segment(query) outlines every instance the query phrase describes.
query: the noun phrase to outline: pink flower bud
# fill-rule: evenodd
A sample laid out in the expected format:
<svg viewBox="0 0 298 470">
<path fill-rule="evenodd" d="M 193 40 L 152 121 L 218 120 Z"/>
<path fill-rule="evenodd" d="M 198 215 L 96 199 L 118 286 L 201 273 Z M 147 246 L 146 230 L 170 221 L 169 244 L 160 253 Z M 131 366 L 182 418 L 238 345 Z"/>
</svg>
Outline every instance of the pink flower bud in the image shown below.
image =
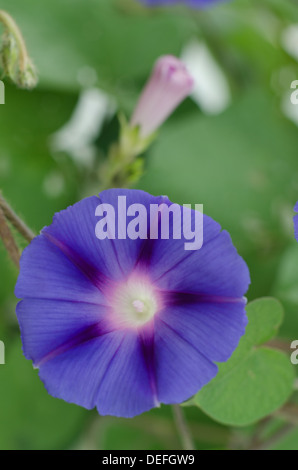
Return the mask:
<svg viewBox="0 0 298 470">
<path fill-rule="evenodd" d="M 130 122 L 131 126 L 140 126 L 140 133 L 142 137 L 146 137 L 155 131 L 167 118 L 182 101 L 188 96 L 192 89 L 193 85 L 193 80 L 183 63 L 177 58 L 171 55 L 167 55 L 159 58 L 156 63 L 152 74 L 141 95 Z"/>
</svg>

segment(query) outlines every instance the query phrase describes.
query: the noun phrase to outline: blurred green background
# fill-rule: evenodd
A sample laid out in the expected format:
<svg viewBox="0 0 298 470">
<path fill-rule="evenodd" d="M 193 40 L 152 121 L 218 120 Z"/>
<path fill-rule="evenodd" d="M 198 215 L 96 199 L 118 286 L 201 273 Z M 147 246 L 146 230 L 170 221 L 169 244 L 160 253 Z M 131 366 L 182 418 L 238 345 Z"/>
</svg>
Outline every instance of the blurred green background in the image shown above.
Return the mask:
<svg viewBox="0 0 298 470">
<path fill-rule="evenodd" d="M 155 195 L 167 194 L 172 201 L 179 203 L 204 203 L 204 211 L 230 232 L 234 243 L 250 268 L 252 284 L 248 295 L 249 299 L 273 294 L 281 300 L 285 309 L 285 320 L 280 333 L 285 345 L 298 338 L 298 246 L 294 238 L 292 219 L 294 205 L 298 198 L 298 105 L 296 114 L 290 102 L 290 83 L 298 77 L 298 48 L 291 43 L 293 25 L 298 24 L 298 5 L 292 0 L 235 0 L 204 11 L 193 11 L 183 7 L 147 9 L 134 0 L 63 0 L 41 1 L 1 0 L 1 7 L 13 16 L 22 30 L 31 56 L 39 72 L 40 84 L 34 91 L 21 91 L 6 82 L 5 105 L 0 107 L 0 187 L 8 200 L 36 233 L 51 222 L 53 214 L 87 195 L 98 192 L 97 170 L 110 143 L 117 138 L 118 126 L 114 112 L 106 113 L 102 128 L 98 124 L 83 149 L 69 130 L 70 149 L 57 144 L 57 131 L 73 118 L 78 101 L 96 88 L 108 94 L 112 108 L 124 111 L 129 116 L 156 59 L 162 54 L 186 55 L 190 44 L 201 45 L 228 91 L 225 108 L 215 111 L 205 103 L 188 98 L 163 126 L 156 141 L 145 155 L 145 173 L 137 186 Z M 49 397 L 31 364 L 23 358 L 15 314 L 16 300 L 13 293 L 17 272 L 0 246 L 0 338 L 6 345 L 6 364 L 0 367 L 0 449 L 49 449 L 82 448 L 121 449 L 177 449 L 181 446 L 174 424 L 171 408 L 162 407 L 131 420 L 103 417 Z M 239 448 L 248 446 L 254 427 L 234 429 L 217 424 L 193 406 L 185 409 L 197 448 Z M 298 431 L 293 430 L 277 447 L 298 449 Z M 214 96 L 222 91 L 215 86 Z M 200 62 L 204 76 L 204 63 Z"/>
</svg>

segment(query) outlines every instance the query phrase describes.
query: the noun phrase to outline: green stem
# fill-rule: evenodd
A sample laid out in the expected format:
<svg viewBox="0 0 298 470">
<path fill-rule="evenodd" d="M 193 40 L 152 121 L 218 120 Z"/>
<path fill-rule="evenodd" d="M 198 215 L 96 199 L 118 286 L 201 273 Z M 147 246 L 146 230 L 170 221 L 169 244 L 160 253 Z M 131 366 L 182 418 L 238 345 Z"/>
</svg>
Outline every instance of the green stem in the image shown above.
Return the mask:
<svg viewBox="0 0 298 470">
<path fill-rule="evenodd" d="M 195 450 L 195 448 L 190 431 L 189 430 L 188 426 L 181 408 L 179 405 L 173 405 L 172 408 L 175 422 L 180 438 L 182 445 L 183 450 Z"/>
<path fill-rule="evenodd" d="M 9 227 L 6 220 L 4 213 L 1 207 L 0 208 L 0 237 L 2 240 L 7 251 L 17 268 L 19 268 L 20 252 Z"/>
<path fill-rule="evenodd" d="M 11 222 L 11 223 L 20 234 L 26 240 L 30 243 L 35 236 L 35 235 L 26 225 L 14 211 L 0 193 L 0 208 L 8 221 Z"/>
<path fill-rule="evenodd" d="M 120 133 L 118 142 L 111 145 L 105 165 L 101 170 L 101 178 L 103 189 L 107 189 L 113 187 L 128 187 L 136 183 L 143 173 L 143 159 L 140 157 L 152 143 L 156 137 L 157 133 L 155 132 L 148 136 L 144 137 L 140 134 L 140 129 L 137 127 L 132 127 L 126 120 L 124 116 L 120 115 L 119 117 L 120 125 Z"/>
<path fill-rule="evenodd" d="M 140 165 L 139 171 L 135 171 L 133 166 L 137 157 L 137 153 L 132 149 L 126 149 L 121 146 L 121 144 L 114 144 L 111 148 L 108 157 L 105 168 L 103 168 L 102 179 L 102 185 L 103 189 L 106 189 L 116 187 L 120 188 L 125 187 L 129 187 L 133 183 L 137 181 L 141 174 L 142 165 Z"/>
<path fill-rule="evenodd" d="M 5 28 L 6 28 L 11 32 L 15 39 L 19 50 L 20 56 L 20 68 L 21 72 L 25 72 L 26 64 L 26 60 L 28 56 L 28 54 L 24 39 L 23 38 L 22 34 L 18 26 L 14 20 L 8 13 L 3 10 L 0 10 L 0 22 L 2 22 Z"/>
</svg>

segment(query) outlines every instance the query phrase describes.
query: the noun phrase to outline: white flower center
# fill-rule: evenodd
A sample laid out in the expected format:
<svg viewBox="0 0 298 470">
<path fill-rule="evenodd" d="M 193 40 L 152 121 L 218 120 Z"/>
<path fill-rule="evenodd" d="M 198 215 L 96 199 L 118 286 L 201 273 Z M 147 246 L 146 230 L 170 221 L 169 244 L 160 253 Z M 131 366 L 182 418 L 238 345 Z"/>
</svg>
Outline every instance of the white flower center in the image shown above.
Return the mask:
<svg viewBox="0 0 298 470">
<path fill-rule="evenodd" d="M 115 288 L 109 297 L 110 297 L 110 304 L 116 317 L 117 323 L 123 324 L 123 326 L 130 326 L 137 327 L 143 325 L 153 318 L 160 307 L 160 302 L 158 293 L 153 285 L 147 279 L 143 279 L 140 277 L 134 277 L 123 283 L 122 283 Z"/>
<path fill-rule="evenodd" d="M 135 309 L 138 313 L 143 313 L 146 308 L 144 302 L 141 300 L 134 300 L 132 303 Z"/>
</svg>

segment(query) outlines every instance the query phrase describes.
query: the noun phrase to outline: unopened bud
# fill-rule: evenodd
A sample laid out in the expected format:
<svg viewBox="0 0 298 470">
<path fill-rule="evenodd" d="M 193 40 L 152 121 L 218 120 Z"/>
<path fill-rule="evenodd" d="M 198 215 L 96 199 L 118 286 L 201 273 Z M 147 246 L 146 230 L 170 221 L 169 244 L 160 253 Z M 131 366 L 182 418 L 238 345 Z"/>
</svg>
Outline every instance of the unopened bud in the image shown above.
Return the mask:
<svg viewBox="0 0 298 470">
<path fill-rule="evenodd" d="M 5 29 L 2 38 L 2 45 L 0 51 L 0 63 L 2 70 L 3 77 L 8 76 L 18 87 L 23 88 L 30 89 L 35 87 L 38 81 L 37 73 L 27 51 L 24 40 L 18 27 L 13 19 L 7 13 L 0 10 L 0 20 L 4 25 Z"/>
</svg>

